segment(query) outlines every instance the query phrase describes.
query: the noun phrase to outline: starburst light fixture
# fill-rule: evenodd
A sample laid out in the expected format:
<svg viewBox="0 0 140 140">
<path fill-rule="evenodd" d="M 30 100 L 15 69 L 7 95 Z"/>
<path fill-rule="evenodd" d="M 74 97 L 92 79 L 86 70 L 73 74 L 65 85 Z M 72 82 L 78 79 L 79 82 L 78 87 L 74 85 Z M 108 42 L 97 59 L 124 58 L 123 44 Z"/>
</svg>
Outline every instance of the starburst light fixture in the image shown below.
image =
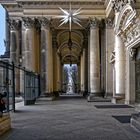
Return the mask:
<svg viewBox="0 0 140 140">
<path fill-rule="evenodd" d="M 80 10 L 82 9 L 80 8 L 77 10 L 73 10 L 71 9 L 71 5 L 70 3 L 70 7 L 68 11 L 65 10 L 60 7 L 59 8 L 63 13 L 65 15 L 59 16 L 57 16 L 63 19 L 59 20 L 62 22 L 60 23 L 59 27 L 63 25 L 64 24 L 68 23 L 69 21 L 69 28 L 71 32 L 72 22 L 77 24 L 78 25 L 82 27 L 83 26 L 79 23 L 80 21 L 77 16 L 78 15 L 82 12 Z"/>
</svg>

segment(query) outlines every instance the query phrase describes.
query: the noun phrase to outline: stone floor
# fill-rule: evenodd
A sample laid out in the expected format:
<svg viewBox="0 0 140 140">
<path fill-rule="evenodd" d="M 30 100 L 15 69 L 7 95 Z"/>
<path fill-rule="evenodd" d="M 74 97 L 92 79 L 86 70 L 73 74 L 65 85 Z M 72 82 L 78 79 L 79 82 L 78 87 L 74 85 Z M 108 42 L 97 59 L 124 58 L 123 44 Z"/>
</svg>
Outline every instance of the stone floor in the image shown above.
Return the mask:
<svg viewBox="0 0 140 140">
<path fill-rule="evenodd" d="M 35 105 L 23 106 L 20 102 L 15 113 L 11 113 L 12 125 L 12 130 L 6 134 L 1 137 L 0 136 L 0 140 L 140 140 L 140 131 L 133 128 L 130 124 L 130 117 L 132 113 L 136 113 L 133 107 L 124 105 L 115 105 L 109 102 L 100 102 L 98 99 L 98 102 L 87 102 L 87 100 L 79 96 L 77 97 L 64 97 L 59 99 L 61 100 L 53 101 L 49 100 L 49 98 L 41 98 L 37 101 Z"/>
</svg>

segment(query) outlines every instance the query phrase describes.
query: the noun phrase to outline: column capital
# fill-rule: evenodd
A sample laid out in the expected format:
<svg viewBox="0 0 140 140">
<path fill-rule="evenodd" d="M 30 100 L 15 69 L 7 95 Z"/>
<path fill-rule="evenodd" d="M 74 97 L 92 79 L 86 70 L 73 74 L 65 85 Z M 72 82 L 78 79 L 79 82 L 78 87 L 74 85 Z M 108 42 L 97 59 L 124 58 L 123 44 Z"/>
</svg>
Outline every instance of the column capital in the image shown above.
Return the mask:
<svg viewBox="0 0 140 140">
<path fill-rule="evenodd" d="M 131 48 L 129 51 L 129 53 L 131 60 L 134 60 L 135 58 L 136 52 L 136 48 Z"/>
<path fill-rule="evenodd" d="M 46 28 L 50 28 L 51 23 L 51 19 L 43 17 L 43 18 L 38 19 L 42 27 Z"/>
<path fill-rule="evenodd" d="M 20 28 L 20 20 L 18 19 L 9 19 L 8 23 L 9 22 L 10 29 L 13 30 L 19 30 Z"/>
<path fill-rule="evenodd" d="M 90 28 L 98 28 L 99 26 L 99 20 L 95 17 L 92 19 L 90 19 Z"/>
<path fill-rule="evenodd" d="M 35 18 L 23 17 L 22 16 L 23 24 L 26 28 L 33 28 L 35 24 Z"/>
<path fill-rule="evenodd" d="M 105 19 L 106 28 L 113 28 L 114 27 L 114 23 L 112 19 L 108 18 Z"/>
</svg>

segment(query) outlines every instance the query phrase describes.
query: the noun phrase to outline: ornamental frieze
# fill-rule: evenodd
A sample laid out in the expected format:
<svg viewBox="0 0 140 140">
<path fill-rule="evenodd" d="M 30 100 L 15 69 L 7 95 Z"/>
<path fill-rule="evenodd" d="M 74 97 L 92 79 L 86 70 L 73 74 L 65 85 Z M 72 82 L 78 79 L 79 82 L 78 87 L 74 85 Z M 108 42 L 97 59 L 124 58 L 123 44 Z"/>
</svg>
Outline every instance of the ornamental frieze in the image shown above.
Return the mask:
<svg viewBox="0 0 140 140">
<path fill-rule="evenodd" d="M 112 7 L 116 12 L 120 12 L 126 4 L 130 4 L 132 7 L 136 1 L 137 0 L 112 0 Z"/>
<path fill-rule="evenodd" d="M 138 23 L 137 26 L 132 27 L 131 30 L 129 30 L 127 31 L 125 36 L 123 36 L 123 39 L 125 46 L 131 45 L 131 44 L 140 38 L 140 26 Z"/>
</svg>

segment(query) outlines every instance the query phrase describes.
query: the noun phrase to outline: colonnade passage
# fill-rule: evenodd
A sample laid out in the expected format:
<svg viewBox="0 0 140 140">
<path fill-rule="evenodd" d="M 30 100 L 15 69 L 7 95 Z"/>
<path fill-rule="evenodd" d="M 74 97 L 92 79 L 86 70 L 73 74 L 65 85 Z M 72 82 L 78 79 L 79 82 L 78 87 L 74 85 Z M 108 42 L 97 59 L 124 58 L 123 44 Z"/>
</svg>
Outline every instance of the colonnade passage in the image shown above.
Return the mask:
<svg viewBox="0 0 140 140">
<path fill-rule="evenodd" d="M 86 30 L 76 28 L 71 31 L 68 29 L 56 29 L 51 27 L 51 21 L 47 18 L 30 18 L 22 18 L 22 20 L 10 20 L 11 29 L 10 32 L 10 57 L 13 62 L 22 66 L 29 70 L 40 74 L 41 78 L 41 94 L 50 95 L 54 93 L 72 92 L 76 93 L 85 94 L 83 95 L 90 93 L 92 97 L 92 95 L 96 95 L 100 94 L 101 90 L 100 86 L 101 82 L 100 75 L 100 66 L 101 60 L 100 52 L 101 52 L 99 44 L 99 20 L 96 18 L 93 19 L 89 25 L 89 28 Z M 23 44 L 21 49 L 20 44 Z M 20 60 L 17 58 L 21 57 Z"/>
<path fill-rule="evenodd" d="M 101 24 L 104 24 L 104 20 L 100 20 L 97 18 L 90 19 L 86 24 L 86 29 L 72 24 L 73 27 L 71 31 L 67 28 L 65 29 L 52 26 L 55 19 L 51 20 L 48 18 L 43 17 L 41 18 L 33 18 L 25 17 L 20 20 L 16 20 L 14 19 L 10 20 L 10 57 L 13 62 L 20 65 L 33 72 L 40 74 L 41 94 L 49 96 L 54 95 L 59 96 L 59 94 L 70 93 L 77 93 L 86 96 L 88 95 L 89 102 L 95 96 L 104 96 L 107 91 L 106 78 L 107 74 L 106 69 L 106 62 L 105 58 L 110 56 L 106 55 L 106 51 L 103 33 L 111 31 L 112 29 L 106 27 L 102 28 Z M 115 39 L 115 50 L 116 54 L 115 73 L 115 78 L 116 82 L 115 88 L 116 90 L 113 96 L 115 97 L 124 95 L 124 89 L 123 85 L 124 81 L 124 71 L 123 67 L 124 61 L 124 56 L 122 44 L 120 39 L 116 34 Z M 111 72 L 111 76 L 114 81 L 112 72 Z M 111 64 L 107 66 L 111 69 Z M 113 82 L 109 85 L 113 87 Z M 84 19 L 82 22 L 85 23 Z"/>
</svg>

